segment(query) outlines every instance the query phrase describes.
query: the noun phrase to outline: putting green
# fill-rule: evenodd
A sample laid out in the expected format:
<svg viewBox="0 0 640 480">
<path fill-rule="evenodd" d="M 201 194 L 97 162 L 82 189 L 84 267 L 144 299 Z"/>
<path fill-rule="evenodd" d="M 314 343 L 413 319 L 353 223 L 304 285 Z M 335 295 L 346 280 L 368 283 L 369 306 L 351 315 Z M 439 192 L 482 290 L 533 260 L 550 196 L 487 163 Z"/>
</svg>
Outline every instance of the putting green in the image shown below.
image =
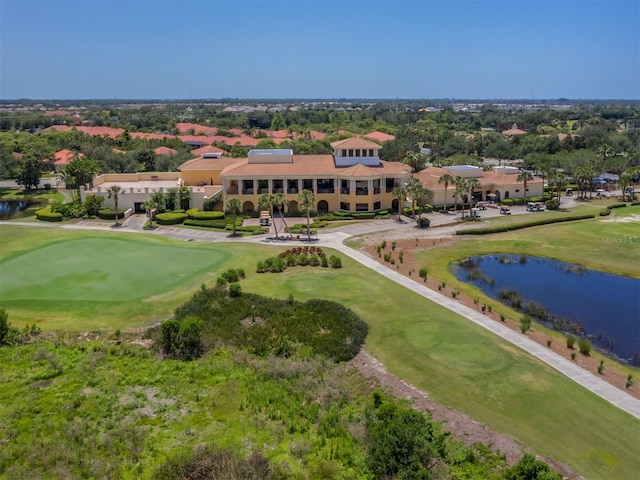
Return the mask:
<svg viewBox="0 0 640 480">
<path fill-rule="evenodd" d="M 144 298 L 174 289 L 193 278 L 215 269 L 227 257 L 222 250 L 203 249 L 151 244 L 130 239 L 104 238 L 87 238 L 60 242 L 41 247 L 0 263 L 4 278 L 0 283 L 2 301 L 23 300 L 79 301 L 83 300 L 111 302 Z"/>
</svg>

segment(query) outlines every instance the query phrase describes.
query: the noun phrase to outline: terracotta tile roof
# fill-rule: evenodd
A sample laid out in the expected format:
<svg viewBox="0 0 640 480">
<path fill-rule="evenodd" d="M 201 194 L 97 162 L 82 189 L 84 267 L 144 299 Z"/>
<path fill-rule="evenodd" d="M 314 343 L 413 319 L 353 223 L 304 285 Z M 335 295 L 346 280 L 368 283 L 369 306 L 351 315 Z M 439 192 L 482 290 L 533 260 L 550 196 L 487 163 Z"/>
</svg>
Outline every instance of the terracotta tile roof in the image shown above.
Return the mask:
<svg viewBox="0 0 640 480">
<path fill-rule="evenodd" d="M 326 177 L 331 178 L 339 176 L 351 177 L 355 176 L 368 177 L 377 177 L 387 175 L 404 175 L 408 173 L 407 167 L 401 163 L 393 162 L 381 162 L 380 167 L 371 167 L 358 164 L 350 167 L 336 167 L 332 155 L 293 155 L 293 163 L 249 164 L 247 159 L 241 159 L 237 164 L 231 165 L 222 171 L 221 176 L 225 178 L 260 177 L 266 178 L 273 177 L 312 177 L 319 178 Z"/>
<path fill-rule="evenodd" d="M 375 131 L 364 135 L 364 137 L 381 142 L 383 142 L 390 141 L 395 139 L 395 136 L 393 135 L 378 131 Z"/>
<path fill-rule="evenodd" d="M 527 132 L 516 128 L 512 128 L 502 132 L 502 135 L 506 136 L 521 135 L 526 134 Z"/>
<path fill-rule="evenodd" d="M 573 134 L 559 133 L 557 136 L 560 141 L 562 141 L 569 137 L 572 139 L 579 138 L 580 136 L 576 134 Z"/>
<path fill-rule="evenodd" d="M 72 127 L 65 125 L 55 125 L 47 128 L 45 131 L 55 130 L 56 131 L 70 131 L 74 128 L 79 132 L 81 132 L 91 136 L 100 136 L 112 138 L 114 139 L 123 133 L 124 133 L 124 129 L 107 127 L 99 127 L 77 126 Z"/>
<path fill-rule="evenodd" d="M 54 165 L 66 165 L 71 162 L 74 157 L 76 153 L 68 149 L 64 149 L 55 153 L 54 157 L 55 161 L 54 160 Z M 84 156 L 82 153 L 78 153 L 78 157 L 81 158 Z"/>
<path fill-rule="evenodd" d="M 201 134 L 215 136 L 218 130 L 216 127 L 210 127 L 197 124 L 193 123 L 177 123 L 176 127 L 180 134 L 189 134 L 190 130 L 193 130 L 194 134 Z"/>
<path fill-rule="evenodd" d="M 169 156 L 177 154 L 177 151 L 168 147 L 164 146 L 153 149 L 157 156 L 158 155 L 162 155 Z"/>
<path fill-rule="evenodd" d="M 203 158 L 199 157 L 187 161 L 178 167 L 179 171 L 192 170 L 215 170 L 220 171 L 230 166 L 247 159 L 225 157 L 215 158 Z"/>
<path fill-rule="evenodd" d="M 382 148 L 379 144 L 363 138 L 357 137 L 354 137 L 346 139 L 337 141 L 330 144 L 334 149 L 338 148 L 343 149 L 345 148 L 350 149 L 374 149 L 378 150 Z"/>
<path fill-rule="evenodd" d="M 181 140 L 184 143 L 211 145 L 213 141 L 214 137 L 199 135 L 179 135 L 177 138 Z"/>
<path fill-rule="evenodd" d="M 226 153 L 222 149 L 209 145 L 192 150 L 190 153 L 195 156 L 200 157 L 204 154 L 211 153 L 217 153 L 222 154 Z"/>
<path fill-rule="evenodd" d="M 167 134 L 154 133 L 136 132 L 131 132 L 130 135 L 133 138 L 137 139 L 156 140 L 162 140 L 166 139 L 177 138 L 173 135 Z"/>
</svg>

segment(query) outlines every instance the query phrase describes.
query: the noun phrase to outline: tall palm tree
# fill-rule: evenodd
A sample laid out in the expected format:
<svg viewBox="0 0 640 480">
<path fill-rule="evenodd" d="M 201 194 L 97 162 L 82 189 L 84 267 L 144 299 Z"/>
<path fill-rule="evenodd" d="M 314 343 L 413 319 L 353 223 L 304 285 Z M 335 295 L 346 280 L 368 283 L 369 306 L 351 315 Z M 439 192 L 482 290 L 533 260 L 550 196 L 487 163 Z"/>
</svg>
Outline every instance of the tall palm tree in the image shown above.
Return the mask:
<svg viewBox="0 0 640 480">
<path fill-rule="evenodd" d="M 533 176 L 532 175 L 529 171 L 525 170 L 523 170 L 518 174 L 517 181 L 522 182 L 523 182 L 524 192 L 524 202 L 526 206 L 527 200 L 527 183 L 532 180 L 533 180 Z"/>
<path fill-rule="evenodd" d="M 393 190 L 393 195 L 398 201 L 398 222 L 401 222 L 401 212 L 402 204 L 403 200 L 406 198 L 406 192 L 405 188 L 399 186 L 395 186 Z"/>
<path fill-rule="evenodd" d="M 466 182 L 461 176 L 456 176 L 454 186 L 455 184 L 455 189 L 453 195 L 455 201 L 454 206 L 454 212 L 457 212 L 457 206 L 458 200 L 461 200 L 467 192 L 468 190 L 466 186 Z M 464 207 L 462 210 L 462 218 L 464 218 Z"/>
<path fill-rule="evenodd" d="M 183 185 L 179 187 L 178 193 L 180 204 L 180 208 L 185 210 L 189 209 L 189 205 L 191 197 L 190 187 Z"/>
<path fill-rule="evenodd" d="M 307 222 L 307 232 L 308 240 L 310 243 L 310 212 L 314 209 L 315 205 L 315 198 L 313 192 L 310 190 L 303 189 L 299 196 L 299 208 L 306 214 Z"/>
<path fill-rule="evenodd" d="M 452 175 L 448 173 L 446 173 L 441 176 L 438 181 L 438 184 L 444 184 L 444 188 L 445 192 L 444 197 L 444 209 L 445 213 L 448 213 L 447 208 L 447 190 L 449 185 L 454 185 L 455 181 L 455 177 Z"/>
<path fill-rule="evenodd" d="M 418 179 L 413 177 L 408 180 L 405 186 L 405 188 L 407 195 L 411 196 L 412 204 L 412 209 L 411 218 L 414 219 L 415 217 L 415 207 L 416 201 L 414 195 L 415 192 L 422 188 L 422 185 Z"/>
<path fill-rule="evenodd" d="M 108 196 L 108 198 L 112 198 L 114 199 L 115 209 L 115 219 L 116 223 L 115 225 L 117 229 L 119 227 L 118 218 L 118 197 L 121 192 L 122 192 L 122 188 L 118 185 L 113 185 L 107 190 Z"/>
<path fill-rule="evenodd" d="M 579 197 L 585 199 L 586 197 L 587 188 L 591 186 L 595 174 L 593 168 L 587 166 L 583 166 L 576 169 L 574 176 L 577 181 L 579 189 Z"/>
<path fill-rule="evenodd" d="M 596 174 L 599 178 L 605 166 L 608 157 L 612 157 L 615 153 L 615 149 L 608 144 L 604 143 L 597 149 L 597 152 L 602 158 L 595 167 Z"/>
<path fill-rule="evenodd" d="M 433 198 L 433 191 L 427 188 L 420 185 L 420 188 L 413 192 L 412 197 L 417 203 L 419 208 L 418 213 L 418 228 L 420 228 L 421 223 L 421 219 L 422 207 L 425 201 L 429 200 L 430 202 Z"/>
<path fill-rule="evenodd" d="M 466 185 L 468 190 L 468 196 L 470 207 L 470 216 L 473 205 L 473 191 L 481 189 L 482 187 L 478 179 L 476 178 L 471 178 L 466 181 Z"/>
<path fill-rule="evenodd" d="M 268 210 L 270 213 L 273 220 L 273 224 L 275 233 L 277 239 L 278 237 L 277 227 L 275 219 L 273 215 L 273 195 L 266 193 L 261 195 L 258 199 L 258 208 L 261 210 Z"/>
<path fill-rule="evenodd" d="M 228 200 L 227 205 L 227 211 L 233 215 L 233 226 L 232 237 L 236 237 L 236 223 L 237 215 L 241 208 L 241 204 L 239 199 L 234 197 Z"/>
<path fill-rule="evenodd" d="M 562 185 L 564 185 L 565 181 L 564 174 L 556 170 L 551 170 L 548 179 L 548 183 L 554 185 L 556 189 L 556 195 L 558 203 L 560 203 L 560 198 Z"/>
</svg>

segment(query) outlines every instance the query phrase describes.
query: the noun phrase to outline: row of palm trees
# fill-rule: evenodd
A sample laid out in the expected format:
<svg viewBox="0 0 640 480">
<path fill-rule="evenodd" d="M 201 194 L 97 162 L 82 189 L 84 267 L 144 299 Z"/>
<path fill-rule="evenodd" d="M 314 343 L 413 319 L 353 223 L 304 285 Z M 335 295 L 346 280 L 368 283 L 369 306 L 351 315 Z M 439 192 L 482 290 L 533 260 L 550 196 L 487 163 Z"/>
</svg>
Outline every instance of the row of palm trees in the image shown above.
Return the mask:
<svg viewBox="0 0 640 480">
<path fill-rule="evenodd" d="M 401 221 L 402 204 L 405 198 L 410 197 L 412 202 L 412 218 L 414 218 L 415 207 L 418 206 L 418 225 L 420 225 L 422 209 L 422 206 L 433 199 L 433 191 L 423 186 L 417 178 L 411 177 L 404 187 L 398 186 L 394 187 L 393 191 L 393 195 L 398 201 L 398 221 Z"/>
<path fill-rule="evenodd" d="M 273 219 L 273 223 L 276 239 L 278 239 L 277 223 L 274 215 L 276 210 L 280 211 L 286 203 L 286 199 L 283 193 L 278 193 L 274 194 L 263 194 L 258 199 L 258 208 L 261 210 L 269 210 L 270 214 Z M 306 214 L 308 242 L 311 238 L 310 233 L 310 214 L 315 208 L 315 197 L 313 191 L 309 190 L 303 189 L 298 196 L 298 210 Z M 227 201 L 227 210 L 231 210 L 234 215 L 234 226 L 236 216 L 241 207 L 239 200 L 235 198 Z M 234 235 L 235 233 L 235 225 L 234 227 Z M 232 203 L 234 199 L 236 202 Z"/>
</svg>

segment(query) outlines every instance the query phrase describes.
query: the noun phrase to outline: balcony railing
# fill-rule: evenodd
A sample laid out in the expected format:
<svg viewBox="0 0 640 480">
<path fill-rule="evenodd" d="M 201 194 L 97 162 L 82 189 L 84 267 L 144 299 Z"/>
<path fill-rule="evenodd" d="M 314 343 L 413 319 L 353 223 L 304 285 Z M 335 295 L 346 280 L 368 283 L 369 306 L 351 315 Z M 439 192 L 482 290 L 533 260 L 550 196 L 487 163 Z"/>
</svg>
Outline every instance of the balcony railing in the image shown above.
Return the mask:
<svg viewBox="0 0 640 480">
<path fill-rule="evenodd" d="M 297 194 L 298 192 L 298 188 L 296 187 L 294 188 L 288 188 L 287 191 L 288 194 Z"/>
<path fill-rule="evenodd" d="M 269 189 L 267 188 L 258 188 L 257 193 L 260 194 L 264 194 L 269 193 Z"/>
<path fill-rule="evenodd" d="M 360 195 L 360 196 L 364 195 L 368 195 L 368 188 L 356 188 L 356 195 Z"/>
<path fill-rule="evenodd" d="M 242 189 L 242 194 L 245 195 L 250 195 L 254 193 L 254 189 L 252 188 L 244 188 L 246 189 Z"/>
<path fill-rule="evenodd" d="M 282 188 L 273 188 L 272 194 L 273 193 L 275 194 L 280 193 L 284 193 L 284 189 Z"/>
<path fill-rule="evenodd" d="M 333 194 L 335 189 L 333 187 L 331 188 L 318 188 L 317 191 L 318 194 Z"/>
<path fill-rule="evenodd" d="M 227 194 L 236 195 L 238 194 L 238 187 L 228 187 L 227 190 Z"/>
<path fill-rule="evenodd" d="M 350 189 L 348 188 L 341 188 L 340 191 L 341 194 L 345 195 L 349 195 L 350 193 Z"/>
</svg>

